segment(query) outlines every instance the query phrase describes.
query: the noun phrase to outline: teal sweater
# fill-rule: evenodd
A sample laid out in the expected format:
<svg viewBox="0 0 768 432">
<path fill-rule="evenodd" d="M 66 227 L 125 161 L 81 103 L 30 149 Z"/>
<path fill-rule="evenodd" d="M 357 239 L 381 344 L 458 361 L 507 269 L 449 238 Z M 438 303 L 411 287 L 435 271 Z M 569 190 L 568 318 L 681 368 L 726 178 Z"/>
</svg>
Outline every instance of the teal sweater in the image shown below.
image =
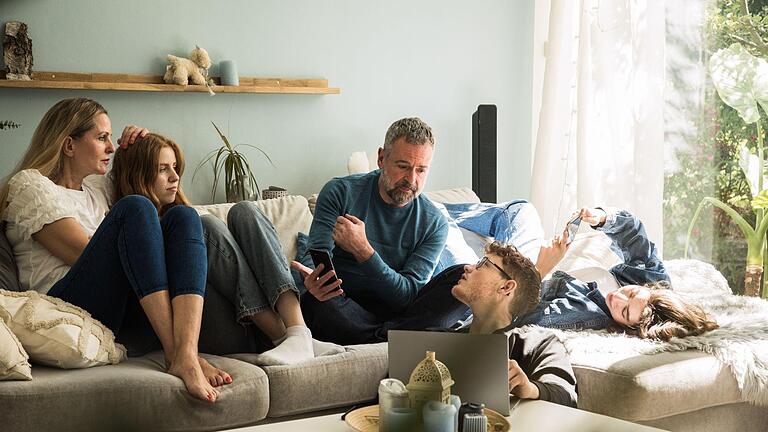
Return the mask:
<svg viewBox="0 0 768 432">
<path fill-rule="evenodd" d="M 383 318 L 389 317 L 410 305 L 421 288 L 430 278 L 446 241 L 448 226 L 440 211 L 425 197 L 421 195 L 402 208 L 393 207 L 382 199 L 378 190 L 380 170 L 373 172 L 332 179 L 324 186 L 319 195 L 309 237 L 309 248 L 331 251 L 336 272 L 343 282 L 342 287 L 348 296 L 366 309 Z M 358 263 L 352 254 L 335 245 L 331 236 L 337 216 L 351 214 L 364 221 L 367 238 L 375 252 L 367 261 Z"/>
</svg>

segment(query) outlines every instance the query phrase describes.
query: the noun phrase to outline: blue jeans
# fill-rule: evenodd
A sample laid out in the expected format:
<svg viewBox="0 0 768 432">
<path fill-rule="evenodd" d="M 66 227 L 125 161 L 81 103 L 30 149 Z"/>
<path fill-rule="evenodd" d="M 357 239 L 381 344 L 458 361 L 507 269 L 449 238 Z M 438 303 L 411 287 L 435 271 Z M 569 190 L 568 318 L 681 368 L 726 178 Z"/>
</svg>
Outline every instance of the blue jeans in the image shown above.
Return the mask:
<svg viewBox="0 0 768 432">
<path fill-rule="evenodd" d="M 194 210 L 185 206 L 172 207 L 160 220 L 153 204 L 144 196 L 132 195 L 123 198 L 115 204 L 100 225 L 84 250 L 67 274 L 49 290 L 48 295 L 60 298 L 85 310 L 109 328 L 119 339 L 125 323 L 139 333 L 134 335 L 139 343 L 144 337 L 156 342 L 156 336 L 137 301 L 145 296 L 166 289 L 171 298 L 184 294 L 204 295 L 206 275 L 206 255 L 200 219 Z"/>
<path fill-rule="evenodd" d="M 202 218 L 208 255 L 208 286 L 204 308 L 200 340 L 200 350 L 207 353 L 226 354 L 237 352 L 262 352 L 273 347 L 271 341 L 255 327 L 249 317 L 266 309 L 274 310 L 278 297 L 288 290 L 299 294 L 285 258 L 274 226 L 253 202 L 244 201 L 232 207 L 228 213 L 227 224 L 212 215 L 206 215 Z"/>
<path fill-rule="evenodd" d="M 539 250 L 543 242 L 544 233 L 539 216 L 534 206 L 525 200 L 515 200 L 499 204 L 480 203 L 444 204 L 453 221 L 457 223 L 459 227 L 487 237 L 491 237 L 502 243 L 514 245 L 523 255 L 536 262 L 538 257 Z"/>
<path fill-rule="evenodd" d="M 455 299 L 451 293 L 452 288 L 462 276 L 464 270 L 463 265 L 455 265 L 445 270 L 431 279 L 419 292 L 413 303 L 395 317 L 379 317 L 364 308 L 347 296 L 339 296 L 321 303 L 307 291 L 302 297 L 301 306 L 304 317 L 315 338 L 344 345 L 382 342 L 387 340 L 387 330 L 422 330 L 433 327 L 448 328 L 465 316 L 468 307 Z"/>
</svg>

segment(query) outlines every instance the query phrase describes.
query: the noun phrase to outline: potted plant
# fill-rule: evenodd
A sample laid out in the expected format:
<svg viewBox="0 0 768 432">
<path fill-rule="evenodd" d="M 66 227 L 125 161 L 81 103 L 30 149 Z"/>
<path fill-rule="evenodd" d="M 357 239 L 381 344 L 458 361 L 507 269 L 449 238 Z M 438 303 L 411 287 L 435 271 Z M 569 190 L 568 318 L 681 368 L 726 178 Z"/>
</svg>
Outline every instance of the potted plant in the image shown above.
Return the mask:
<svg viewBox="0 0 768 432">
<path fill-rule="evenodd" d="M 725 104 L 736 110 L 744 122 L 749 125 L 754 124 L 756 129 L 756 154 L 752 153 L 746 146 L 742 147 L 740 165 L 750 185 L 752 198 L 751 206 L 756 218 L 754 227 L 731 206 L 713 197 L 705 197 L 699 205 L 689 226 L 686 244 L 686 257 L 694 225 L 704 205 L 710 204 L 723 210 L 736 224 L 744 235 L 747 242 L 747 260 L 745 272 L 745 295 L 760 296 L 762 278 L 765 267 L 766 232 L 768 231 L 768 218 L 766 212 L 768 205 L 768 188 L 764 189 L 765 165 L 765 130 L 761 123 L 760 107 L 768 115 L 768 62 L 764 59 L 753 56 L 740 43 L 735 43 L 726 49 L 722 49 L 713 54 L 710 60 L 710 74 L 718 94 Z M 768 289 L 763 289 L 763 297 L 768 298 Z"/>
<path fill-rule="evenodd" d="M 243 144 L 231 145 L 229 140 L 212 121 L 211 121 L 223 144 L 217 149 L 210 152 L 196 168 L 194 176 L 201 167 L 213 159 L 214 175 L 212 189 L 211 200 L 214 201 L 217 188 L 223 174 L 224 185 L 227 202 L 235 203 L 255 196 L 258 200 L 259 187 L 247 158 L 243 153 L 236 149 L 241 146 L 246 146 L 257 150 L 262 153 L 273 167 L 272 159 L 261 149 L 251 144 Z"/>
</svg>

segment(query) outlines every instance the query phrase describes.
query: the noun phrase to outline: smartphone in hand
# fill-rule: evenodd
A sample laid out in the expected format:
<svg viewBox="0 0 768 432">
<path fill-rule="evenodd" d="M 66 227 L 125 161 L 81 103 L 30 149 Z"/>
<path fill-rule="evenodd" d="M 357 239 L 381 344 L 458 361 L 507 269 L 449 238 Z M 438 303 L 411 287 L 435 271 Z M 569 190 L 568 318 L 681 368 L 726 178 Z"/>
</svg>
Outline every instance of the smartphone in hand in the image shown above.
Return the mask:
<svg viewBox="0 0 768 432">
<path fill-rule="evenodd" d="M 323 265 L 323 269 L 321 272 L 320 276 L 324 275 L 331 270 L 335 270 L 332 262 L 330 254 L 325 250 L 310 249 L 309 251 L 316 268 L 322 263 Z M 325 285 L 331 284 L 339 279 L 334 275 L 327 281 Z M 340 285 L 339 287 L 336 289 L 340 289 Z"/>
<path fill-rule="evenodd" d="M 566 240 L 566 245 L 570 244 L 573 240 L 575 236 L 581 222 L 581 218 L 577 215 L 567 223 L 566 229 L 568 237 L 567 242 Z"/>
</svg>

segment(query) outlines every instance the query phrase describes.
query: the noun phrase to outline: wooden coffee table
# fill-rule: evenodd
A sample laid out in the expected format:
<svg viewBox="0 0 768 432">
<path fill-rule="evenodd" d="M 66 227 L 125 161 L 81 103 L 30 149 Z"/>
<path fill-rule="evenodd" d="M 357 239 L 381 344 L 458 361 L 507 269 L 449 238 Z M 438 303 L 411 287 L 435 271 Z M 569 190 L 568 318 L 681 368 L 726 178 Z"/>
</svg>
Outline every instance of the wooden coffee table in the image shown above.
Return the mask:
<svg viewBox="0 0 768 432">
<path fill-rule="evenodd" d="M 599 431 L 612 432 L 643 432 L 662 431 L 659 429 L 626 421 L 542 401 L 524 400 L 515 405 L 507 418 L 512 426 L 514 432 L 554 431 L 565 432 Z M 341 419 L 341 413 L 249 427 L 231 430 L 231 432 L 303 432 L 307 431 L 330 432 L 350 432 L 354 430 Z"/>
</svg>

